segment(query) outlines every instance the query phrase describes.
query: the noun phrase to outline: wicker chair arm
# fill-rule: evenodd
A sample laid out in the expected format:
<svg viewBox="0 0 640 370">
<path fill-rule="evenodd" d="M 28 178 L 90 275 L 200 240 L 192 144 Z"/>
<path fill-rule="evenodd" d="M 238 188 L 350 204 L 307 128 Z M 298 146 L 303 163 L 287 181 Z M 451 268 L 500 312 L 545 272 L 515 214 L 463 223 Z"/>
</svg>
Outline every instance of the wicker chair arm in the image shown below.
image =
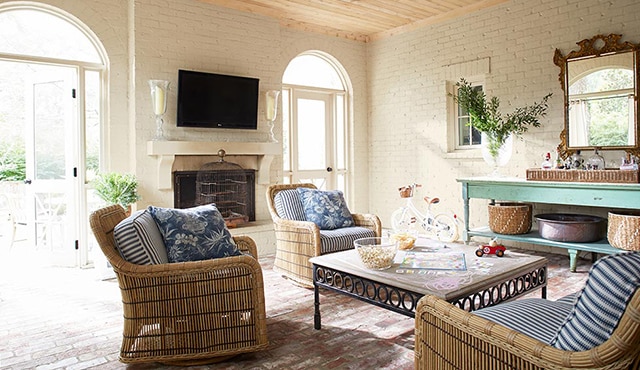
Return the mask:
<svg viewBox="0 0 640 370">
<path fill-rule="evenodd" d="M 424 369 L 433 368 L 432 357 L 445 358 L 452 358 L 463 352 L 464 356 L 457 368 L 467 368 L 471 365 L 476 368 L 507 369 L 521 368 L 534 369 L 577 369 L 581 368 L 598 369 L 619 369 L 628 368 L 632 361 L 637 358 L 637 350 L 614 348 L 618 345 L 629 347 L 623 344 L 626 340 L 615 338 L 616 333 L 605 343 L 588 351 L 578 352 L 563 351 L 526 335 L 463 310 L 437 297 L 429 295 L 420 300 L 416 309 L 415 324 L 415 369 Z M 635 299 L 640 300 L 640 294 L 636 293 Z M 634 338 L 637 342 L 637 330 Z"/>
<path fill-rule="evenodd" d="M 321 254 L 320 229 L 314 222 L 307 221 L 285 220 L 287 219 L 276 218 L 274 221 L 274 229 L 276 233 L 280 238 L 292 241 L 296 241 L 299 246 L 307 251 L 302 253 L 311 257 L 319 255 Z"/>
<path fill-rule="evenodd" d="M 381 236 L 382 230 L 382 225 L 379 217 L 373 214 L 367 214 L 354 213 L 352 216 L 354 220 L 355 225 L 368 228 L 374 231 L 377 236 Z"/>
<path fill-rule="evenodd" d="M 232 237 L 237 246 L 243 253 L 247 253 L 252 256 L 256 259 L 258 259 L 258 253 L 256 244 L 254 240 L 250 237 L 246 235 L 237 235 Z"/>
</svg>

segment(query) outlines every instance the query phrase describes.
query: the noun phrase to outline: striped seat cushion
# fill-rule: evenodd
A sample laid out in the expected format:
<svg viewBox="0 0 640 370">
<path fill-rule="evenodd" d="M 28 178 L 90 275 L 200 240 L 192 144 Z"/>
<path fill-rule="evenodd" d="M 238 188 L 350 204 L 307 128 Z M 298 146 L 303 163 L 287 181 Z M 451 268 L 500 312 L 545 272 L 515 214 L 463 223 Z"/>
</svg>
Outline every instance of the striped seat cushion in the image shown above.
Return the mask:
<svg viewBox="0 0 640 370">
<path fill-rule="evenodd" d="M 579 295 L 572 311 L 558 332 L 551 344 L 560 349 L 570 351 L 582 351 L 589 350 L 603 343 L 611 336 L 624 312 L 629 301 L 640 285 L 640 252 L 630 252 L 606 256 L 597 261 L 592 267 L 585 286 Z"/>
<path fill-rule="evenodd" d="M 165 245 L 162 236 L 154 219 L 147 209 L 137 212 L 120 222 L 114 229 L 114 237 L 117 249 L 123 258 L 128 262 L 140 265 L 159 264 L 168 263 L 168 259 Z"/>
<path fill-rule="evenodd" d="M 552 341 L 561 326 L 571 311 L 573 307 L 571 303 L 563 300 L 553 301 L 540 298 L 531 298 L 508 302 L 475 311 L 473 313 L 488 320 L 492 321 L 536 339 L 548 344 Z"/>
<path fill-rule="evenodd" d="M 287 189 L 278 192 L 274 197 L 274 206 L 279 217 L 283 219 L 301 221 L 306 221 L 304 208 L 297 189 Z"/>
<path fill-rule="evenodd" d="M 325 254 L 354 248 L 353 240 L 366 237 L 372 237 L 376 236 L 374 231 L 363 227 L 353 226 L 355 227 L 349 227 L 330 230 L 320 230 L 321 248 L 321 254 Z"/>
</svg>

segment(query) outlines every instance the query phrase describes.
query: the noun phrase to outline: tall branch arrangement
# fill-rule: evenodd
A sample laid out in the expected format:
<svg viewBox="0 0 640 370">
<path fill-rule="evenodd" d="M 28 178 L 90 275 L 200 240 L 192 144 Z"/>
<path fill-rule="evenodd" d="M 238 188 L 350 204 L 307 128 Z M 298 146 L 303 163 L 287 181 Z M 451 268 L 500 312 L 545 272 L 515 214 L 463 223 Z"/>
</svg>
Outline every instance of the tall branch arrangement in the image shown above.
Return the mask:
<svg viewBox="0 0 640 370">
<path fill-rule="evenodd" d="M 499 149 L 510 135 L 521 137 L 522 134 L 528 131 L 529 127 L 540 127 L 539 118 L 545 116 L 548 108 L 548 99 L 552 96 L 551 92 L 540 101 L 528 106 L 516 108 L 512 113 L 504 115 L 500 112 L 500 100 L 495 96 L 488 100 L 484 92 L 472 88 L 471 84 L 462 78 L 456 85 L 458 89 L 458 95 L 451 94 L 455 101 L 462 107 L 468 111 L 470 118 L 469 124 L 479 131 L 484 133 L 490 138 L 489 151 L 493 156 L 497 155 Z"/>
</svg>

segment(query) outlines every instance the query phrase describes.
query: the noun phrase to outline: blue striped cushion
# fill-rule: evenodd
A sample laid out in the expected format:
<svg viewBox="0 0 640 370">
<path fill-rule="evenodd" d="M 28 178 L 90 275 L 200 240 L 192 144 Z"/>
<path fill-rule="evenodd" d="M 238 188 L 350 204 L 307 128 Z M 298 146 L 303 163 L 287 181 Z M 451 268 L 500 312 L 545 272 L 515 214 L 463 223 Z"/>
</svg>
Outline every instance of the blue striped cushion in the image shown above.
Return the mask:
<svg viewBox="0 0 640 370">
<path fill-rule="evenodd" d="M 353 240 L 366 237 L 372 237 L 376 236 L 373 230 L 362 227 L 348 227 L 339 229 L 327 230 L 320 230 L 321 248 L 321 254 L 329 253 L 346 250 L 354 248 Z"/>
<path fill-rule="evenodd" d="M 529 298 L 503 303 L 498 305 L 474 311 L 476 315 L 527 335 L 548 344 L 552 341 L 560 327 L 573 308 L 573 305 L 562 300 L 554 301 L 538 298 Z"/>
<path fill-rule="evenodd" d="M 297 189 L 286 189 L 277 193 L 274 198 L 274 206 L 280 218 L 289 220 L 306 221 L 304 209 L 299 195 Z"/>
<path fill-rule="evenodd" d="M 640 285 L 640 253 L 634 252 L 606 256 L 597 261 L 592 267 L 585 286 L 578 297 L 573 310 L 559 331 L 551 344 L 560 349 L 571 351 L 584 351 L 600 345 L 608 339 L 616 327 L 629 301 Z"/>
<path fill-rule="evenodd" d="M 117 249 L 123 258 L 128 262 L 140 265 L 159 264 L 168 263 L 168 258 L 164 242 L 157 225 L 151 214 L 146 209 L 137 212 L 120 222 L 114 229 L 114 237 Z"/>
</svg>

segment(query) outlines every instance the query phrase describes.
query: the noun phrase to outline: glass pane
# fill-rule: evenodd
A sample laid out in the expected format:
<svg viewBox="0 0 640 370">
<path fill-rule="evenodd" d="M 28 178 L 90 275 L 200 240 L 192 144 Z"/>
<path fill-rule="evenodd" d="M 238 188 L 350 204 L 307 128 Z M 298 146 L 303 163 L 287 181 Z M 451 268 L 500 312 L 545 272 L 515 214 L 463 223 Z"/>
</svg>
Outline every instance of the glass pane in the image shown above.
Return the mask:
<svg viewBox="0 0 640 370">
<path fill-rule="evenodd" d="M 0 52 L 45 57 L 100 63 L 102 62 L 96 49 L 87 36 L 71 23 L 54 15 L 41 11 L 29 9 L 17 9 L 0 13 Z"/>
<path fill-rule="evenodd" d="M 298 145 L 298 170 L 316 170 L 325 168 L 326 150 L 326 143 L 325 120 L 326 110 L 324 101 L 304 99 L 297 99 Z"/>
<path fill-rule="evenodd" d="M 458 120 L 458 130 L 460 134 L 459 137 L 459 145 L 465 146 L 471 144 L 470 135 L 470 128 L 468 125 L 469 120 L 468 117 L 459 117 Z"/>
<path fill-rule="evenodd" d="M 628 125 L 633 116 L 633 110 L 629 108 L 629 97 L 624 96 L 622 97 L 593 99 L 571 102 L 569 112 L 571 118 L 574 123 L 578 123 L 584 128 L 584 132 L 588 132 L 588 146 L 623 146 L 628 145 L 629 139 L 629 132 Z M 578 139 L 579 135 L 572 135 L 570 139 Z"/>
<path fill-rule="evenodd" d="M 283 78 L 283 83 L 334 89 L 345 90 L 339 75 L 333 66 L 324 59 L 314 55 L 300 55 L 292 60 L 285 71 Z"/>
<path fill-rule="evenodd" d="M 100 72 L 95 71 L 87 71 L 85 74 L 85 132 L 86 158 L 86 181 L 91 182 L 99 171 L 100 165 L 99 157 L 100 151 Z"/>
<path fill-rule="evenodd" d="M 35 179 L 41 180 L 50 179 L 65 179 L 65 99 L 62 93 L 66 90 L 64 80 L 62 80 L 39 83 L 33 84 L 34 102 L 33 106 L 34 112 L 34 126 L 35 154 Z"/>
<path fill-rule="evenodd" d="M 627 89 L 633 89 L 634 85 L 633 70 L 620 68 L 618 69 L 606 69 L 591 73 L 572 84 L 569 89 L 569 95 L 592 93 L 597 93 L 607 91 L 611 91 Z"/>
<path fill-rule="evenodd" d="M 318 189 L 323 190 L 327 190 L 326 187 L 326 179 L 324 178 L 301 178 L 299 182 L 302 183 L 311 183 L 315 185 Z"/>
<path fill-rule="evenodd" d="M 337 95 L 336 98 L 336 159 L 336 165 L 338 169 L 346 169 L 346 157 L 345 153 L 346 151 L 345 138 L 347 134 L 345 127 L 345 100 L 343 95 Z"/>
<path fill-rule="evenodd" d="M 469 125 L 470 121 L 469 112 L 461 106 L 456 104 L 457 108 L 458 141 L 458 146 L 480 145 L 480 133 L 475 129 Z M 472 89 L 476 91 L 482 91 L 483 89 L 482 85 L 478 85 L 476 86 L 472 86 Z"/>
<path fill-rule="evenodd" d="M 284 89 L 282 92 L 282 113 L 283 147 L 283 168 L 286 172 L 291 170 L 290 154 L 291 156 L 290 147 L 291 144 L 290 135 L 291 122 L 290 117 L 290 90 Z"/>
<path fill-rule="evenodd" d="M 31 70 L 28 64 L 0 61 L 0 106 L 0 157 L 2 157 L 3 172 L 0 181 L 6 180 L 13 181 L 23 181 L 26 176 L 25 143 L 24 139 L 26 134 L 25 129 L 25 97 L 26 77 Z"/>
<path fill-rule="evenodd" d="M 346 178 L 345 174 L 338 174 L 336 180 L 336 189 L 341 191 L 346 194 Z"/>
</svg>

